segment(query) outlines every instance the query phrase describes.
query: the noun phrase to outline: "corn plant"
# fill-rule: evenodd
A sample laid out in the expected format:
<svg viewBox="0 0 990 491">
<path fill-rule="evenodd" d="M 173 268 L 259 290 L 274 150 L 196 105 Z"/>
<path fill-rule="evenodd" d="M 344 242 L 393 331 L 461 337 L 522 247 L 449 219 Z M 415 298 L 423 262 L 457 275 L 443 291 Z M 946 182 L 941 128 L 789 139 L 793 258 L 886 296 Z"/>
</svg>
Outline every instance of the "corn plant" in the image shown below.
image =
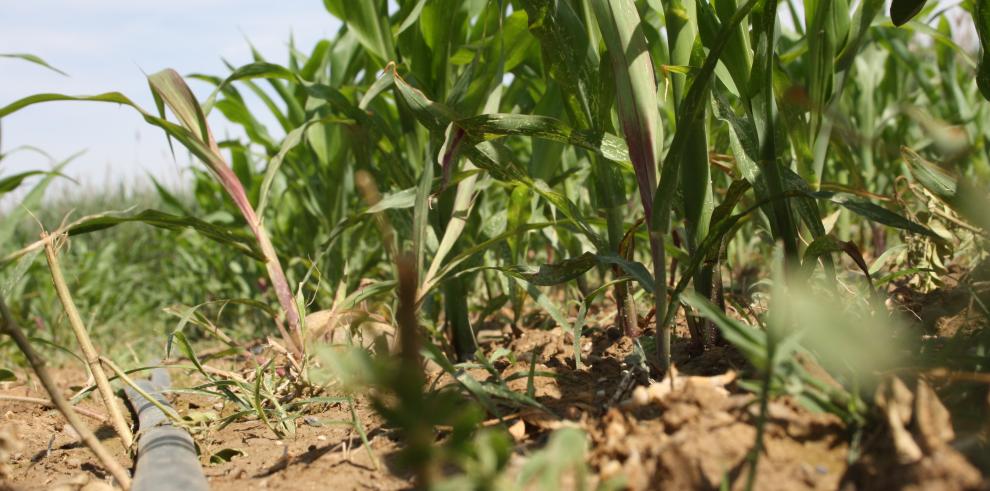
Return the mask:
<svg viewBox="0 0 990 491">
<path fill-rule="evenodd" d="M 860 2 L 852 12 L 841 3 L 817 2 L 807 5 L 793 32 L 781 28 L 777 2 L 681 1 L 658 5 L 627 0 L 534 1 L 510 2 L 398 2 L 391 11 L 384 1 L 352 7 L 343 2 L 325 2 L 329 12 L 345 21 L 346 28 L 304 54 L 293 46 L 285 67 L 259 57 L 226 76 L 191 75 L 215 87 L 201 113 L 217 111 L 244 128 L 247 140 L 212 144 L 176 75 L 167 71 L 152 78 L 161 104 L 173 106 L 185 129 L 184 139 L 221 179 L 197 178 L 195 196 L 201 207 L 228 207 L 216 195 L 232 191 L 234 209 L 258 240 L 250 249 L 263 259 L 292 334 L 284 336 L 289 347 L 302 343 L 290 283 L 314 272 L 321 281 L 303 285 L 316 307 L 328 307 L 341 280 L 352 290 L 360 278 L 387 276 L 389 260 L 370 215 L 387 217 L 399 241 L 411 243 L 420 268 L 420 302 L 429 318 L 442 321 L 459 357 L 474 353 L 470 292 L 483 285 L 488 302 L 511 302 L 517 310 L 528 294 L 505 274 L 545 287 L 573 280 L 588 294 L 587 270 L 636 280 L 617 282 L 614 295 L 625 331 L 636 335 L 638 317 L 632 295 L 635 285 L 655 295 L 660 365 L 669 360 L 669 328 L 684 288 L 691 286 L 706 298 L 718 297 L 720 264 L 733 249 L 732 233 L 764 229 L 796 266 L 804 255 L 834 275 L 831 254 L 801 254 L 801 242 L 833 244 L 822 223 L 824 212 L 839 206 L 888 226 L 926 234 L 863 197 L 872 177 L 889 193 L 899 158 L 872 143 L 854 152 L 840 143 L 848 135 L 882 141 L 877 125 L 879 86 L 857 75 L 873 68 L 859 59 L 881 52 L 900 65 L 907 35 L 876 23 L 882 2 Z M 285 135 L 280 141 L 247 110 L 244 90 L 261 99 Z M 363 203 L 353 176 L 366 170 L 382 193 L 377 204 Z M 631 182 L 639 192 L 646 231 L 639 230 L 625 203 Z M 895 3 L 892 17 L 910 27 L 912 14 L 926 15 L 922 2 Z M 711 345 L 717 333 L 693 322 L 695 342 Z M 272 260 L 277 249 L 290 264 L 285 282 Z M 713 173 L 712 156 L 730 155 L 730 166 Z M 936 89 L 919 74 L 913 78 L 930 99 Z M 647 266 L 634 246 L 638 236 L 649 246 Z M 47 96 L 8 105 L 3 115 L 40 100 Z M 217 160 L 220 147 L 229 150 L 231 166 Z M 864 158 L 865 174 L 850 162 L 852 154 Z M 852 124 L 836 115 L 855 107 Z M 737 203 L 747 203 L 749 214 L 732 214 Z M 591 177 L 591 190 L 576 188 L 578 180 Z M 916 115 L 917 127 L 935 124 Z M 498 265 L 496 270 L 478 270 L 485 263 Z M 668 268 L 667 254 L 679 261 Z"/>
<path fill-rule="evenodd" d="M 269 237 L 249 202 L 243 186 L 221 154 L 208 126 L 202 109 L 181 77 L 173 70 L 166 70 L 147 77 L 160 117 L 152 116 L 121 93 L 108 93 L 90 97 L 75 97 L 58 94 L 40 94 L 23 98 L 0 109 L 0 118 L 36 103 L 65 100 L 108 102 L 127 105 L 137 110 L 148 123 L 162 128 L 168 135 L 181 143 L 208 166 L 243 215 L 256 240 L 259 257 L 264 263 L 283 310 L 282 314 L 289 327 L 287 331 L 279 321 L 278 326 L 287 348 L 296 356 L 302 356 L 304 347 L 299 312 L 289 285 Z M 181 123 L 172 123 L 165 119 L 166 106 Z M 188 221 L 178 218 L 179 223 Z M 155 221 L 150 216 L 147 221 Z M 145 216 L 136 219 L 145 220 Z"/>
<path fill-rule="evenodd" d="M 506 406 L 540 407 L 530 394 L 512 393 L 493 366 L 509 352 L 479 350 L 475 338 L 478 323 L 521 324 L 530 305 L 575 332 L 575 368 L 579 368 L 580 335 L 592 303 L 614 304 L 622 331 L 634 337 L 648 333 L 653 318 L 658 373 L 670 369 L 674 319 L 684 309 L 696 348 L 706 349 L 723 340 L 740 350 L 763 377 L 763 395 L 795 379 L 806 385 L 801 400 L 858 422 L 862 415 L 855 377 L 843 377 L 843 389 L 831 390 L 803 372 L 791 355 L 799 349 L 770 322 L 755 329 L 724 313 L 721 294 L 749 295 L 720 276 L 754 264 L 760 268 L 779 243 L 784 271 L 775 286 L 832 290 L 855 283 L 861 269 L 866 291 L 892 278 L 877 276 L 884 263 L 908 276 L 933 271 L 968 244 L 985 245 L 987 227 L 982 196 L 990 179 L 987 54 L 968 53 L 953 42 L 951 25 L 933 2 L 897 0 L 886 13 L 880 0 L 784 2 L 773 0 L 475 0 L 325 1 L 323 5 L 345 25 L 332 37 L 307 49 L 291 44 L 287 61 L 277 64 L 260 56 L 223 74 L 193 74 L 184 78 L 213 91 L 197 102 L 175 71 L 160 72 L 150 78 L 160 111 L 169 106 L 180 125 L 142 111 L 142 115 L 203 160 L 188 198 L 157 187 L 163 211 L 90 216 L 66 226 L 76 236 L 135 220 L 171 230 L 187 228 L 229 249 L 224 263 L 196 267 L 204 270 L 237 264 L 240 295 L 277 302 L 290 328 L 282 334 L 285 347 L 299 351 L 318 334 L 304 325 L 303 311 L 360 311 L 416 332 L 426 355 L 455 380 L 437 400 L 417 378 L 400 395 L 398 368 L 360 351 L 356 363 L 378 377 L 369 383 L 396 396 L 410 414 L 427 414 L 431 404 L 471 399 L 493 416 Z M 290 434 L 296 414 L 282 403 L 273 364 L 260 364 L 253 380 L 227 380 L 203 370 L 209 392 L 226 386 L 240 416 L 255 415 L 279 434 Z M 411 448 L 426 449 L 430 424 L 411 420 L 383 399 L 378 408 L 406 433 Z M 220 332 L 196 307 L 176 308 L 181 320 L 174 339 L 195 365 L 198 361 L 181 328 L 191 324 Z M 242 127 L 245 136 L 215 142 L 203 121 L 213 112 Z M 968 2 L 981 41 L 988 42 L 990 23 L 984 2 Z M 0 118 L 36 102 L 69 97 L 36 95 L 0 108 Z M 437 462 L 413 462 L 423 483 L 436 481 Z M 253 96 L 273 118 L 276 127 L 266 127 L 248 102 Z M 5 255 L 4 266 L 37 251 L 30 245 Z M 112 93 L 83 99 L 132 104 Z M 492 379 L 482 382 L 464 374 L 481 367 Z M 181 245 L 218 256 L 204 241 Z M 0 191 L 33 175 L 0 180 Z M 213 299 L 182 299 L 190 305 L 209 304 Z M 320 352 L 319 361 L 329 365 L 337 358 Z M 644 296 L 655 312 L 642 316 Z"/>
</svg>

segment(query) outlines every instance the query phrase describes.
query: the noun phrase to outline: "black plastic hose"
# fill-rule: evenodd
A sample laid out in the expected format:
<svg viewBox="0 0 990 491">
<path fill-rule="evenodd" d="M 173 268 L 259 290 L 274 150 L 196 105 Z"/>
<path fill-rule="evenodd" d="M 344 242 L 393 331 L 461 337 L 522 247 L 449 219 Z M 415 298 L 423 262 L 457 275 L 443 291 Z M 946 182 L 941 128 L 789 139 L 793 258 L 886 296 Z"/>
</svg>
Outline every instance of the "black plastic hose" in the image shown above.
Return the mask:
<svg viewBox="0 0 990 491">
<path fill-rule="evenodd" d="M 207 491 L 209 486 L 199 462 L 194 442 L 191 437 L 185 430 L 173 426 L 167 416 L 156 406 L 130 387 L 126 387 L 125 392 L 138 420 L 137 460 L 131 491 Z M 170 406 L 162 393 L 170 387 L 170 379 L 167 371 L 161 367 L 152 371 L 151 379 L 135 382 L 140 388 L 165 406 Z"/>
</svg>

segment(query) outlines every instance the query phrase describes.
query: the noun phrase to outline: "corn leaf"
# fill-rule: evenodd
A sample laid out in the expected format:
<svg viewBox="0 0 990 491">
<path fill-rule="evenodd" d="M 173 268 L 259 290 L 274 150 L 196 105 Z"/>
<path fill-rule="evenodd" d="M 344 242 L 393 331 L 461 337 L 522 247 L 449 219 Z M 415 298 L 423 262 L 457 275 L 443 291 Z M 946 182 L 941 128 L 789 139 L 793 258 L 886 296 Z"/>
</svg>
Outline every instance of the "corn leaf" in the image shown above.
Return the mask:
<svg viewBox="0 0 990 491">
<path fill-rule="evenodd" d="M 710 49 L 703 65 L 694 78 L 678 112 L 676 128 L 689 128 L 699 123 L 700 119 L 704 112 L 708 96 L 708 84 L 710 83 L 720 56 L 734 35 L 734 31 L 756 4 L 756 0 L 749 0 L 745 5 L 735 12 L 729 22 L 723 25 Z M 669 213 L 676 193 L 680 164 L 686 157 L 691 134 L 687 131 L 676 131 L 672 142 L 664 161 L 660 183 L 653 209 L 655 213 L 649 217 L 655 230 L 666 230 L 669 226 Z"/>
<path fill-rule="evenodd" d="M 68 74 L 51 65 L 41 58 L 33 54 L 19 53 L 0 53 L 0 58 L 9 58 L 18 59 L 39 65 L 62 75 L 67 76 Z"/>
<path fill-rule="evenodd" d="M 901 26 L 905 24 L 918 14 L 923 8 L 928 0 L 892 0 L 889 13 L 892 20 L 895 26 Z"/>
<path fill-rule="evenodd" d="M 500 267 L 499 270 L 537 286 L 553 286 L 568 282 L 575 279 L 597 265 L 598 261 L 593 253 L 586 253 L 580 256 L 562 261 L 558 263 L 541 265 L 537 268 L 525 265 Z"/>
<path fill-rule="evenodd" d="M 990 6 L 986 1 L 980 0 L 973 1 L 972 13 L 982 48 L 982 54 L 978 68 L 977 75 L 977 81 L 978 87 L 985 100 L 990 101 Z"/>
<path fill-rule="evenodd" d="M 560 86 L 568 116 L 575 127 L 590 129 L 602 127 L 597 118 L 599 111 L 599 86 L 597 69 L 599 64 L 597 45 L 592 45 L 588 37 L 586 28 L 569 2 L 557 0 L 527 0 L 522 2 L 528 15 L 529 29 L 540 42 L 548 75 Z"/>
<path fill-rule="evenodd" d="M 865 275 L 872 289 L 873 285 L 873 280 L 870 272 L 870 268 L 866 263 L 861 252 L 854 242 L 848 241 L 841 241 L 830 235 L 826 235 L 814 240 L 805 250 L 802 267 L 807 271 L 812 270 L 818 259 L 832 253 L 844 253 L 849 256 Z"/>
<path fill-rule="evenodd" d="M 169 230 L 193 229 L 203 236 L 218 243 L 234 247 L 238 251 L 255 259 L 263 261 L 264 257 L 257 244 L 251 237 L 240 234 L 233 230 L 203 221 L 193 217 L 175 215 L 151 209 L 134 214 L 111 213 L 88 217 L 84 220 L 75 223 L 67 230 L 70 236 L 85 234 L 107 229 L 123 223 L 138 222 Z"/>
<path fill-rule="evenodd" d="M 0 179 L 0 196 L 1 196 L 19 187 L 23 182 L 25 180 L 33 176 L 40 175 L 47 175 L 51 173 L 40 171 L 27 171 Z"/>
<path fill-rule="evenodd" d="M 376 58 L 381 67 L 395 58 L 392 33 L 389 27 L 385 7 L 386 2 L 378 0 L 363 0 L 359 1 L 347 0 L 324 0 L 324 4 L 328 11 L 345 23 L 355 34 L 360 43 Z"/>
<path fill-rule="evenodd" d="M 617 136 L 607 133 L 597 134 L 591 131 L 574 129 L 559 120 L 546 116 L 515 114 L 485 114 L 460 120 L 455 123 L 474 137 L 484 140 L 489 140 L 509 135 L 526 136 L 575 145 L 594 152 L 614 162 L 629 162 L 630 158 L 625 142 Z"/>
<path fill-rule="evenodd" d="M 907 147 L 902 147 L 901 150 L 902 155 L 908 164 L 912 176 L 926 189 L 947 203 L 951 203 L 955 199 L 957 191 L 957 180 L 945 171 L 940 168 L 935 164 L 924 159 L 918 153 Z"/>
<path fill-rule="evenodd" d="M 593 5 L 611 62 L 619 119 L 636 176 L 644 210 L 647 216 L 652 216 L 657 167 L 663 138 L 659 117 L 656 82 L 647 42 L 640 25 L 641 21 L 635 3 L 631 0 L 593 0 Z"/>
<path fill-rule="evenodd" d="M 288 347 L 296 353 L 301 353 L 300 317 L 294 301 L 292 292 L 271 241 L 249 202 L 244 187 L 220 153 L 207 124 L 201 107 L 181 77 L 174 70 L 168 69 L 149 76 L 149 82 L 160 117 L 153 116 L 121 93 L 113 92 L 90 96 L 72 96 L 50 93 L 31 95 L 0 108 L 0 119 L 31 105 L 54 101 L 89 101 L 114 103 L 128 106 L 139 112 L 145 121 L 164 130 L 169 138 L 177 140 L 208 167 L 242 214 L 255 237 L 264 256 L 266 268 L 291 330 L 295 333 L 295 340 L 278 324 Z M 164 118 L 166 106 L 180 120 L 180 126 Z"/>
<path fill-rule="evenodd" d="M 820 199 L 826 199 L 872 221 L 891 227 L 934 238 L 940 237 L 927 227 L 923 226 L 885 208 L 848 193 L 816 192 L 810 195 Z"/>
</svg>

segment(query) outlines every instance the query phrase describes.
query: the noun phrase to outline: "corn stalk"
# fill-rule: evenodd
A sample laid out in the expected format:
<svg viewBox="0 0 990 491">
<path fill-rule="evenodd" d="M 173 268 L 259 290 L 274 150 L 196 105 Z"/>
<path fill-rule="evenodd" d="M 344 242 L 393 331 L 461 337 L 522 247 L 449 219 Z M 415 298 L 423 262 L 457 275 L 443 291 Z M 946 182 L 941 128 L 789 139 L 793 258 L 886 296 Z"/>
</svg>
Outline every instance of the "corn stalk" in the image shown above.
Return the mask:
<svg viewBox="0 0 990 491">
<path fill-rule="evenodd" d="M 627 144 L 630 159 L 633 165 L 645 217 L 652 217 L 657 168 L 663 139 L 663 130 L 660 124 L 655 76 L 646 38 L 640 26 L 640 18 L 633 0 L 593 0 L 593 5 L 612 66 L 620 125 Z M 654 271 L 654 282 L 656 313 L 658 319 L 663 318 L 666 301 L 666 279 L 665 252 L 663 248 L 663 231 L 655 229 L 649 220 L 648 226 Z M 658 335 L 658 345 L 669 345 L 669 331 Z M 669 359 L 669 351 L 660 359 Z"/>
</svg>

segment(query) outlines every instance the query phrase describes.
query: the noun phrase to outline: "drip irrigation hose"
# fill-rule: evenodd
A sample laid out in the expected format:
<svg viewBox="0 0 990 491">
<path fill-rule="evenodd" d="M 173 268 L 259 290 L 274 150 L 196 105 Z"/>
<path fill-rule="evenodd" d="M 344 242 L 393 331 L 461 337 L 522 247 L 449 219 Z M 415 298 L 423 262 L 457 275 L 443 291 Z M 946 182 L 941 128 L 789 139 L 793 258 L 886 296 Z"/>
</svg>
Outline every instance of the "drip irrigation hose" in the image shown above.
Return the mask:
<svg viewBox="0 0 990 491">
<path fill-rule="evenodd" d="M 138 420 L 137 458 L 131 491 L 208 491 L 209 487 L 198 459 L 195 445 L 190 435 L 183 429 L 173 426 L 170 420 L 161 410 L 131 387 L 126 387 L 125 392 Z M 150 380 L 142 380 L 135 382 L 143 391 L 164 405 L 170 407 L 163 394 L 170 386 L 170 377 L 165 369 L 159 368 L 152 371 Z"/>
</svg>

